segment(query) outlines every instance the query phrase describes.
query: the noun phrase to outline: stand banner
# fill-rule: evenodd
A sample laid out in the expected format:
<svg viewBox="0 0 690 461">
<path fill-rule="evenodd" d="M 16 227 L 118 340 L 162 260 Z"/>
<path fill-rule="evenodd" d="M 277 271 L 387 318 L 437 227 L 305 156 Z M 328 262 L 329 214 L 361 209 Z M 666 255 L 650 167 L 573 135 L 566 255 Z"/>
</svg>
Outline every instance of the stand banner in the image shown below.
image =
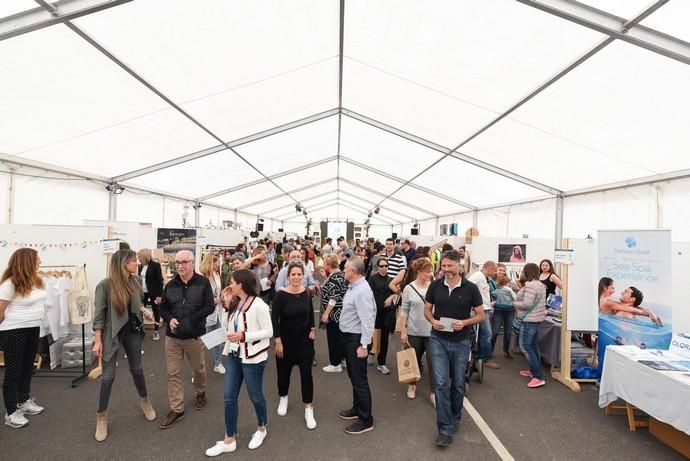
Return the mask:
<svg viewBox="0 0 690 461">
<path fill-rule="evenodd" d="M 672 333 L 671 325 L 672 317 L 672 265 L 671 234 L 669 230 L 621 230 L 617 231 L 598 231 L 599 251 L 599 326 L 598 346 L 599 368 L 602 369 L 605 350 L 608 345 L 636 345 L 641 348 L 668 349 L 671 341 Z"/>
</svg>

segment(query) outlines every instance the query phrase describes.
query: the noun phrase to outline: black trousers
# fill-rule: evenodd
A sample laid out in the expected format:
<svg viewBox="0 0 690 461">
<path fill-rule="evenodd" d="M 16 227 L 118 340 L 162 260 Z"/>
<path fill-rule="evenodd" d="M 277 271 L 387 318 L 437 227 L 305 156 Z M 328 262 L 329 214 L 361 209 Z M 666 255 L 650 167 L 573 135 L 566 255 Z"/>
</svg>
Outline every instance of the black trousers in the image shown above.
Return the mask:
<svg viewBox="0 0 690 461">
<path fill-rule="evenodd" d="M 342 334 L 339 327 L 339 322 L 335 322 L 330 320 L 326 325 L 327 340 L 328 344 L 329 360 L 331 366 L 338 366 L 345 357 L 343 346 Z"/>
<path fill-rule="evenodd" d="M 307 338 L 299 337 L 291 337 L 283 336 L 281 339 L 284 351 L 283 358 L 276 358 L 278 389 L 279 396 L 287 396 L 289 391 L 290 381 L 293 366 L 299 366 L 302 398 L 303 403 L 308 404 L 313 403 L 313 392 L 312 361 L 314 357 L 314 351 L 313 342 Z"/>
<path fill-rule="evenodd" d="M 3 396 L 7 414 L 13 414 L 17 409 L 18 405 L 27 401 L 30 397 L 30 390 L 34 359 L 38 348 L 39 338 L 39 327 L 32 327 L 0 331 L 0 350 L 4 351 L 5 369 L 3 388 Z"/>
<path fill-rule="evenodd" d="M 155 330 L 158 330 L 161 322 L 160 311 L 159 305 L 155 303 L 155 298 L 152 298 L 148 293 L 144 293 L 144 298 L 143 302 L 145 307 L 151 307 L 153 312 L 154 318 L 154 326 Z"/>
<path fill-rule="evenodd" d="M 353 387 L 353 401 L 352 408 L 358 415 L 359 421 L 368 425 L 373 424 L 372 407 L 372 398 L 367 376 L 367 362 L 366 358 L 358 358 L 356 352 L 360 345 L 361 334 L 342 333 L 347 367 L 347 372 Z"/>
</svg>

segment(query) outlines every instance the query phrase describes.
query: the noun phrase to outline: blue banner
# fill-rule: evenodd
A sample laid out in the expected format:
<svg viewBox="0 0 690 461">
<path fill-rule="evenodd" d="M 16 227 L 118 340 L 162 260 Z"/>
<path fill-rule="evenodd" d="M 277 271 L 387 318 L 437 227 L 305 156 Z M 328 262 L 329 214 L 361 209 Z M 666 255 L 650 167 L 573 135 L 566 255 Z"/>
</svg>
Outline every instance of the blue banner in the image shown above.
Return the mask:
<svg viewBox="0 0 690 461">
<path fill-rule="evenodd" d="M 670 230 L 633 230 L 631 231 L 598 231 L 599 251 L 599 327 L 598 346 L 599 370 L 603 365 L 605 350 L 608 345 L 636 345 L 641 348 L 668 349 L 672 335 L 672 271 L 671 234 Z"/>
</svg>

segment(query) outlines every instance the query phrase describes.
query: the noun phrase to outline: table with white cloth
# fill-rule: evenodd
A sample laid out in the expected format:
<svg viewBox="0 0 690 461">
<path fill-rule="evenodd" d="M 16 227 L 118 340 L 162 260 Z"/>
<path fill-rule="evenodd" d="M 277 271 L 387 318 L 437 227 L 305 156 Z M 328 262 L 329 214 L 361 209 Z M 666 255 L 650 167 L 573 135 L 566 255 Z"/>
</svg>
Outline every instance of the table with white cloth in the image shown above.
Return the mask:
<svg viewBox="0 0 690 461">
<path fill-rule="evenodd" d="M 538 330 L 538 343 L 542 360 L 547 363 L 553 366 L 560 366 L 560 360 L 561 323 L 549 317 L 547 317 L 544 321 L 540 322 Z M 513 334 L 511 338 L 511 342 L 510 351 L 519 351 L 519 344 L 518 335 Z"/>
<path fill-rule="evenodd" d="M 688 402 L 690 402 L 690 374 L 678 371 L 658 371 L 636 360 L 652 358 L 643 356 L 644 350 L 638 349 L 638 354 L 633 350 L 634 346 L 607 346 L 601 379 L 599 397 L 599 407 L 604 408 L 620 398 L 630 405 L 636 407 L 655 419 L 672 426 L 676 429 L 690 435 L 690 411 L 688 411 Z M 653 356 L 662 360 L 670 354 L 665 350 L 662 356 Z M 631 418 L 631 411 L 627 415 Z"/>
</svg>

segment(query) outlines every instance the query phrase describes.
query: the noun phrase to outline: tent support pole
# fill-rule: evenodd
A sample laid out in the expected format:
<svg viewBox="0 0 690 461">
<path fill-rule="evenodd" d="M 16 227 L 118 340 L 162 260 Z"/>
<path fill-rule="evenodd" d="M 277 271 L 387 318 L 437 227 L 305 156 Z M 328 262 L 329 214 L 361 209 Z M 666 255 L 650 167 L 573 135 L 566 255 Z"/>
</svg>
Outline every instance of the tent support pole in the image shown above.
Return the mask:
<svg viewBox="0 0 690 461">
<path fill-rule="evenodd" d="M 14 173 L 15 169 L 14 167 L 10 167 L 8 186 L 7 211 L 7 224 L 14 224 L 15 194 L 16 189 L 15 184 L 15 177 Z"/>
<path fill-rule="evenodd" d="M 109 191 L 108 221 L 117 221 L 117 195 L 114 189 Z"/>
</svg>

